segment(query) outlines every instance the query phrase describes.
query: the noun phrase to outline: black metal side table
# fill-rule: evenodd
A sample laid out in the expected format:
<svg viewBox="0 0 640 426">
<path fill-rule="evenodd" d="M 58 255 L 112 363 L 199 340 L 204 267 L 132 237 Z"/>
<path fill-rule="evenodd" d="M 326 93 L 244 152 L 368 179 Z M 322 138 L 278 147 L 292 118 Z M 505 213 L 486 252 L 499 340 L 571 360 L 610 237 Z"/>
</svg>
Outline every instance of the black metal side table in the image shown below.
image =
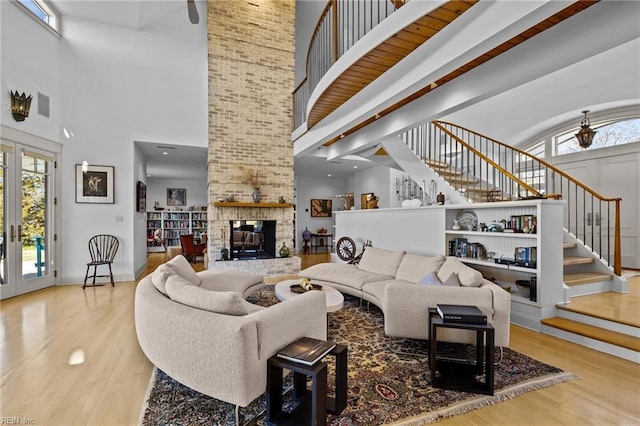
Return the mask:
<svg viewBox="0 0 640 426">
<path fill-rule="evenodd" d="M 450 322 L 445 322 L 439 316 L 436 309 L 430 308 L 429 313 L 430 347 L 429 362 L 432 386 L 445 389 L 493 395 L 494 391 L 494 338 L 495 330 L 491 324 L 481 324 Z M 471 330 L 476 332 L 476 357 L 475 361 L 438 357 L 437 348 L 437 331 L 442 328 Z M 478 380 L 477 376 L 484 376 L 484 381 Z"/>
<path fill-rule="evenodd" d="M 327 398 L 327 364 L 320 360 L 311 366 L 287 360 L 273 355 L 267 362 L 267 405 L 265 421 L 268 425 L 294 425 L 299 426 L 303 425 L 322 426 L 326 425 L 326 416 L 327 412 L 338 415 L 347 407 L 347 346 L 338 344 L 327 354 L 334 356 L 336 360 L 335 376 L 335 397 Z M 283 368 L 294 372 L 294 399 L 303 401 L 290 413 L 282 412 L 282 402 Z M 307 390 L 307 377 L 311 377 L 311 390 Z"/>
</svg>

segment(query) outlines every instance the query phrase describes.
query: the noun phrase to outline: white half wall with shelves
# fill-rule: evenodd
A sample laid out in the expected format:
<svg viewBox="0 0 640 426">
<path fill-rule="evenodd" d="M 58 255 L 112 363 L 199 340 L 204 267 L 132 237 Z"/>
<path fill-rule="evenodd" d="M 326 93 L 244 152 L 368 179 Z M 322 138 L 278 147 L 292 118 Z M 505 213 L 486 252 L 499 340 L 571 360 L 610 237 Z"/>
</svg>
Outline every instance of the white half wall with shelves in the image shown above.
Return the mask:
<svg viewBox="0 0 640 426">
<path fill-rule="evenodd" d="M 555 315 L 556 304 L 564 302 L 563 277 L 563 233 L 562 220 L 565 203 L 561 201 L 536 199 L 523 201 L 436 206 L 413 208 L 398 208 L 336 212 L 336 241 L 345 235 L 355 241 L 359 253 L 363 242 L 370 239 L 375 247 L 426 255 L 449 254 L 449 242 L 457 238 L 465 238 L 468 242 L 481 244 L 485 251 L 494 257 L 488 258 L 484 253 L 475 257 L 460 257 L 461 261 L 481 271 L 486 278 L 494 278 L 499 284 L 511 286 L 512 307 L 511 318 L 513 323 L 539 331 L 541 330 L 540 320 Z M 510 221 L 511 216 L 535 216 L 535 233 L 478 231 L 480 223 L 490 224 L 503 219 Z M 536 247 L 535 267 L 525 267 L 512 264 L 496 264 L 494 258 L 514 258 L 515 247 Z M 532 276 L 537 278 L 536 302 L 518 295 L 515 280 L 530 280 Z M 472 211 L 477 218 L 476 229 L 451 229 L 460 212 Z"/>
</svg>

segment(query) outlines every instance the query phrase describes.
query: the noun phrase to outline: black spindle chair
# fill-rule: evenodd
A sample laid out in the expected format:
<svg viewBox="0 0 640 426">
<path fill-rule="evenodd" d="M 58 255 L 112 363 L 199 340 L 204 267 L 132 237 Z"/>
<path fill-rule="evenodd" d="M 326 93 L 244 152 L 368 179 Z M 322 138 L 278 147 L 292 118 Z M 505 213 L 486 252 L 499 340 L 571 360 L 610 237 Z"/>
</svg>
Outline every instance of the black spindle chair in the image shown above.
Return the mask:
<svg viewBox="0 0 640 426">
<path fill-rule="evenodd" d="M 109 277 L 112 285 L 114 288 L 114 280 L 111 266 L 119 247 L 119 241 L 114 235 L 101 234 L 92 237 L 89 241 L 88 245 L 91 261 L 87 263 L 87 269 L 83 289 L 87 286 L 87 281 L 89 277 L 90 268 L 93 267 L 92 284 L 94 287 L 96 284 L 96 277 Z M 109 273 L 108 275 L 97 275 L 98 266 L 108 265 Z M 97 284 L 101 286 L 105 284 Z"/>
</svg>

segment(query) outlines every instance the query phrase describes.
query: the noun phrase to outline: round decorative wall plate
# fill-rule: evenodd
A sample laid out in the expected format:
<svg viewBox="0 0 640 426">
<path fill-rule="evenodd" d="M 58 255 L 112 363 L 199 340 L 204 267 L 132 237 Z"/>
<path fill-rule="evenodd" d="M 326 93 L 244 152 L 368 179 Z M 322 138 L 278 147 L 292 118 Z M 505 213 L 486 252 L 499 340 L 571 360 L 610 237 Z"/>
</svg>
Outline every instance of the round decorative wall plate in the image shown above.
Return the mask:
<svg viewBox="0 0 640 426">
<path fill-rule="evenodd" d="M 471 231 L 477 230 L 478 220 L 477 216 L 475 212 L 471 210 L 466 210 L 458 212 L 456 220 L 458 224 L 462 230 Z"/>
</svg>

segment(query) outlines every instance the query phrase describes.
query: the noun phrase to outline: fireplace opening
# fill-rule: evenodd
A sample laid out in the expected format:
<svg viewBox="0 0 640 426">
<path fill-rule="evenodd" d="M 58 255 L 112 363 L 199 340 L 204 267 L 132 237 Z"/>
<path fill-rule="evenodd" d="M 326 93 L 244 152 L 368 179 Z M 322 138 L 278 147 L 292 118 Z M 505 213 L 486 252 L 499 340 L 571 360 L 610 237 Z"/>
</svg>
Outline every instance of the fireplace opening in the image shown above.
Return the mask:
<svg viewBox="0 0 640 426">
<path fill-rule="evenodd" d="M 230 223 L 230 260 L 248 260 L 276 258 L 276 220 L 233 220 L 228 223 Z"/>
</svg>

